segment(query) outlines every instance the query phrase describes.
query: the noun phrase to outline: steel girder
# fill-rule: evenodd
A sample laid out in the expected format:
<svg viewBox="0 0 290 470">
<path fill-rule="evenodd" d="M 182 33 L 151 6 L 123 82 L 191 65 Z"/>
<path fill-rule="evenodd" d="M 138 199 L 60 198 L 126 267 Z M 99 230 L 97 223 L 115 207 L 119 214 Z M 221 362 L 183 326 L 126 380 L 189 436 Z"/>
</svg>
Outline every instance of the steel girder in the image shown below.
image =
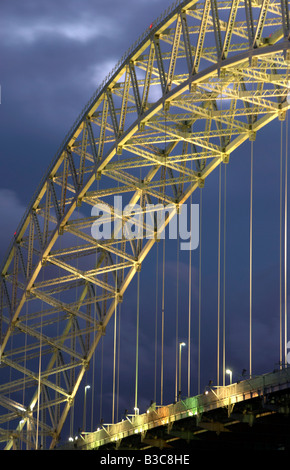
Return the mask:
<svg viewBox="0 0 290 470">
<path fill-rule="evenodd" d="M 35 194 L 14 238 L 3 263 L 0 289 L 1 331 L 1 371 L 0 400 L 1 420 L 0 439 L 9 450 L 21 442 L 28 448 L 38 448 L 40 440 L 45 447 L 53 448 L 57 443 L 63 426 L 94 352 L 126 290 L 157 238 L 154 226 L 150 238 L 128 240 L 120 231 L 133 216 L 116 211 L 113 198 L 121 194 L 125 203 L 139 204 L 142 215 L 145 202 L 170 204 L 177 210 L 197 188 L 202 188 L 206 178 L 219 164 L 228 162 L 230 154 L 246 140 L 254 138 L 256 132 L 276 118 L 283 119 L 288 108 L 289 24 L 288 2 L 284 0 L 241 1 L 191 0 L 177 2 L 149 28 L 120 61 L 107 79 L 96 92 L 67 136 Z M 116 217 L 117 223 L 110 239 L 97 240 L 92 236 L 91 226 L 98 221 L 90 209 L 101 202 Z M 174 210 L 164 224 L 164 228 L 174 214 Z M 139 228 L 145 228 L 142 219 Z"/>
</svg>

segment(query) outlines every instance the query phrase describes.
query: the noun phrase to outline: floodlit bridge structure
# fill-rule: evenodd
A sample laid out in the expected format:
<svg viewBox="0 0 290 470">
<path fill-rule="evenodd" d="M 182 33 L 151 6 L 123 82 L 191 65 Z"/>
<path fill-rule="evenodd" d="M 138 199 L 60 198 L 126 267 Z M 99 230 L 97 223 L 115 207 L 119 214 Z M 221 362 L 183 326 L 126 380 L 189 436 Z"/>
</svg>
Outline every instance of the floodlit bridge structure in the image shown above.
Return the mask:
<svg viewBox="0 0 290 470">
<path fill-rule="evenodd" d="M 290 50 L 289 4 L 286 0 L 176 1 L 159 19 L 153 22 L 125 55 L 92 97 L 66 137 L 34 195 L 2 263 L 0 291 L 1 330 L 0 359 L 0 438 L 3 448 L 40 449 L 57 447 L 65 425 L 73 432 L 78 408 L 82 408 L 80 428 L 86 428 L 86 408 L 88 404 L 88 385 L 93 378 L 99 385 L 109 370 L 112 378 L 110 424 L 120 421 L 117 410 L 120 366 L 118 332 L 126 318 L 126 291 L 136 282 L 136 332 L 134 350 L 126 351 L 136 378 L 132 387 L 135 415 L 139 414 L 141 352 L 146 359 L 146 348 L 139 348 L 148 313 L 143 310 L 140 298 L 145 289 L 142 274 L 146 259 L 163 253 L 163 277 L 158 286 L 161 290 L 157 305 L 159 327 L 158 348 L 160 355 L 160 396 L 153 396 L 157 407 L 165 405 L 167 386 L 165 373 L 167 313 L 172 306 L 167 306 L 164 277 L 166 230 L 172 221 L 177 219 L 189 202 L 199 205 L 198 216 L 192 211 L 199 242 L 192 251 L 187 249 L 189 282 L 192 286 L 191 257 L 197 255 L 199 261 L 198 302 L 197 313 L 201 315 L 201 252 L 202 228 L 207 214 L 201 202 L 208 189 L 207 180 L 216 169 L 220 188 L 215 196 L 218 204 L 218 231 L 213 234 L 218 250 L 218 284 L 216 373 L 215 386 L 225 385 L 227 358 L 224 346 L 224 313 L 221 292 L 226 273 L 225 233 L 222 229 L 228 222 L 222 201 L 222 189 L 226 201 L 226 175 L 231 165 L 232 156 L 244 143 L 249 146 L 250 164 L 243 162 L 247 167 L 250 229 L 249 244 L 249 316 L 247 374 L 253 378 L 252 304 L 253 160 L 256 136 L 275 121 L 281 126 L 281 132 L 275 133 L 277 152 L 270 160 L 280 176 L 280 226 L 280 239 L 280 313 L 276 317 L 279 333 L 274 357 L 280 370 L 286 368 L 287 362 L 287 295 L 287 157 L 284 141 L 288 107 Z M 193 365 L 192 355 L 195 351 L 191 335 L 192 318 L 190 292 L 187 322 L 188 383 L 187 400 L 193 395 L 192 383 L 193 369 L 197 372 L 198 394 L 203 391 L 200 357 L 200 335 L 198 339 L 198 363 Z M 175 354 L 171 369 L 174 383 L 171 395 L 178 414 L 181 410 L 181 356 L 182 344 L 178 329 L 180 317 L 174 328 Z M 158 207 L 170 207 L 163 219 L 158 217 Z M 145 224 L 149 205 L 153 206 L 151 224 Z M 111 355 L 112 367 L 100 363 Z M 135 210 L 120 211 L 119 201 L 125 206 Z M 145 295 L 151 299 L 155 311 L 155 293 Z M 156 390 L 156 367 L 151 370 Z M 96 237 L 110 228 L 110 236 Z M 270 189 L 272 183 L 265 178 L 265 187 Z M 109 335 L 107 352 L 102 348 Z M 102 407 L 107 400 L 101 395 Z M 154 266 L 150 277 L 156 276 Z M 101 380 L 96 373 L 101 368 Z M 92 422 L 95 431 L 99 423 Z M 263 171 L 263 160 L 258 170 Z"/>
</svg>

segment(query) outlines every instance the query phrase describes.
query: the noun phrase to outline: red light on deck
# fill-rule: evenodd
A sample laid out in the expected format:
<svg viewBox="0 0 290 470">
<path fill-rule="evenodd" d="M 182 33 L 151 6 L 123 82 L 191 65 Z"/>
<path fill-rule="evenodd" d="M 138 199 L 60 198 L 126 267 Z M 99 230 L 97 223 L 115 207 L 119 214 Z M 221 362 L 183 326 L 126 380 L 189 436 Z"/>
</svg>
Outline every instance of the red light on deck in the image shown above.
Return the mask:
<svg viewBox="0 0 290 470">
<path fill-rule="evenodd" d="M 151 30 L 153 26 L 153 23 L 151 23 L 149 27 Z"/>
</svg>

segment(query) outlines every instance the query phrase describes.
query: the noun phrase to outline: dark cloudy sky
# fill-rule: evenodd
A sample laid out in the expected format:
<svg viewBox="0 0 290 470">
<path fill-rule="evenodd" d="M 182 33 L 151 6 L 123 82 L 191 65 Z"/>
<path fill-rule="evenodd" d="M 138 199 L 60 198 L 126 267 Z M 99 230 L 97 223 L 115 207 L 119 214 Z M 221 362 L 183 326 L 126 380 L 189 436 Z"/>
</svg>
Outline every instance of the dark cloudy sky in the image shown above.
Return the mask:
<svg viewBox="0 0 290 470">
<path fill-rule="evenodd" d="M 0 82 L 1 86 L 0 127 L 0 253 L 2 259 L 14 232 L 39 182 L 67 132 L 95 90 L 129 47 L 170 4 L 169 0 L 33 0 L 2 0 L 0 11 Z M 258 137 L 255 144 L 254 215 L 254 285 L 253 315 L 255 319 L 254 340 L 257 349 L 254 363 L 257 373 L 272 371 L 277 360 L 278 307 L 279 180 L 280 123 L 275 123 Z M 246 143 L 231 160 L 228 170 L 228 219 L 231 223 L 227 236 L 227 303 L 229 364 L 237 373 L 248 367 L 247 348 L 249 294 L 248 290 L 249 212 L 249 180 L 250 146 Z M 201 333 L 205 344 L 203 360 L 209 360 L 204 380 L 211 379 L 215 372 L 215 348 L 217 243 L 216 235 L 210 240 L 210 234 L 217 234 L 217 172 L 210 179 L 204 196 L 205 218 L 203 247 L 204 251 L 203 310 L 209 316 Z M 149 373 L 154 351 L 154 343 L 148 323 L 143 322 L 140 344 L 141 351 L 151 352 L 151 359 L 143 355 L 144 376 Z M 182 332 L 186 335 L 188 283 L 188 259 L 184 256 L 181 266 L 181 290 L 185 318 Z M 167 263 L 167 282 L 172 287 L 168 295 L 171 305 L 175 305 L 176 253 L 172 250 Z M 151 308 L 153 324 L 154 298 L 150 308 L 148 301 L 154 287 L 155 263 L 146 267 L 151 271 L 151 282 L 143 285 L 146 316 Z M 169 360 L 165 367 L 169 374 L 174 358 L 174 335 L 166 345 Z M 194 279 L 197 283 L 198 256 L 195 252 L 193 256 Z M 124 365 L 132 354 L 125 347 L 123 359 Z M 131 344 L 134 349 L 134 336 L 132 327 Z M 174 316 L 172 312 L 172 327 L 174 330 Z M 197 284 L 193 289 L 197 297 Z"/>
<path fill-rule="evenodd" d="M 158 15 L 159 16 L 167 5 L 167 0 L 128 0 L 124 1 L 112 0 L 104 2 L 98 0 L 60 1 L 29 0 L 24 2 L 20 0 L 12 1 L 5 0 L 1 2 L 0 37 L 1 79 L 1 147 L 0 199 L 1 211 L 8 216 L 7 227 L 14 232 L 14 227 L 32 195 L 33 191 L 67 132 L 95 90 L 129 47 Z M 1 243 L 5 243 L 2 232 Z"/>
</svg>

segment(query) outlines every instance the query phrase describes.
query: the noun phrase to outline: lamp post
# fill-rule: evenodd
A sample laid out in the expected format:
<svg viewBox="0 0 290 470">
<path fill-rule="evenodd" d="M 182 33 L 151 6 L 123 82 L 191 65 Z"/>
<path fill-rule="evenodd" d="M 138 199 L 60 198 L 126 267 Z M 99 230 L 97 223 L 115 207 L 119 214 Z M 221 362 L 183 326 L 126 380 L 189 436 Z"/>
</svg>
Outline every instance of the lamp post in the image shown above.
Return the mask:
<svg viewBox="0 0 290 470">
<path fill-rule="evenodd" d="M 230 377 L 230 384 L 232 384 L 232 371 L 229 369 L 227 369 L 226 372 Z"/>
<path fill-rule="evenodd" d="M 179 398 L 180 400 L 181 392 L 181 353 L 182 347 L 186 345 L 184 342 L 180 342 L 179 345 Z"/>
<path fill-rule="evenodd" d="M 87 390 L 90 389 L 90 385 L 86 385 L 88 386 L 85 386 L 84 395 L 84 401 L 83 418 L 83 430 L 85 433 L 86 423 L 86 398 Z"/>
</svg>

